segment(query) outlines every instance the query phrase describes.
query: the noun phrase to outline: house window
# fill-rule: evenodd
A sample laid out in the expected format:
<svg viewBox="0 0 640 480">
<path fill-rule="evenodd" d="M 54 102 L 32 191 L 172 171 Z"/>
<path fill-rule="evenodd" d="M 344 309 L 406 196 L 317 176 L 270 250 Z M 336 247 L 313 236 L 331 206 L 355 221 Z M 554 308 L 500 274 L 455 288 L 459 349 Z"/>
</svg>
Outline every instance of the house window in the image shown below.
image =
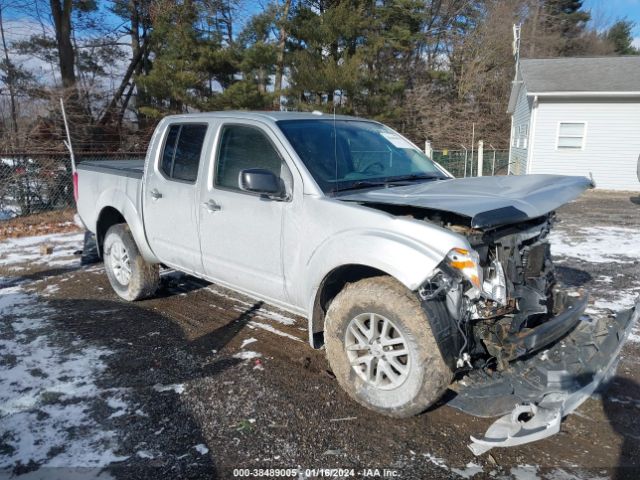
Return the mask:
<svg viewBox="0 0 640 480">
<path fill-rule="evenodd" d="M 521 140 L 521 148 L 526 149 L 528 144 L 528 124 L 527 126 L 526 124 L 521 126 L 521 132 L 520 130 Z"/>
<path fill-rule="evenodd" d="M 575 149 L 579 150 L 583 149 L 586 131 L 586 122 L 560 122 L 558 129 L 557 149 L 562 150 L 569 149 L 567 150 Z"/>
<path fill-rule="evenodd" d="M 523 124 L 525 125 L 520 125 L 514 128 L 514 133 L 512 137 L 512 147 L 526 149 L 528 142 L 528 124 Z"/>
</svg>

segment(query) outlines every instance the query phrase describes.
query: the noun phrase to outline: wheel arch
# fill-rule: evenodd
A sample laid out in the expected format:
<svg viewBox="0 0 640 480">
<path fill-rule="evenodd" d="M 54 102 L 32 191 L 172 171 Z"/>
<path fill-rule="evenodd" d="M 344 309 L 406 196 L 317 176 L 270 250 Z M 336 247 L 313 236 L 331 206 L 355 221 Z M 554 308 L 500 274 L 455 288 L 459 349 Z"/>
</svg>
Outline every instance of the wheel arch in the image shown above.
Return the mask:
<svg viewBox="0 0 640 480">
<path fill-rule="evenodd" d="M 129 228 L 140 253 L 145 260 L 150 263 L 157 263 L 158 260 L 148 246 L 141 221 L 134 217 L 137 221 L 133 220 L 130 214 L 115 207 L 110 205 L 105 205 L 100 211 L 97 218 L 95 227 L 96 243 L 100 258 L 102 258 L 104 240 L 107 232 L 113 225 L 122 224 L 126 224 Z"/>
<path fill-rule="evenodd" d="M 107 231 L 114 225 L 123 223 L 127 224 L 125 217 L 115 207 L 107 206 L 100 211 L 96 224 L 96 232 L 95 230 L 97 248 L 100 256 L 102 259 L 104 241 Z"/>
<path fill-rule="evenodd" d="M 308 326 L 309 334 L 309 342 L 313 348 L 321 348 L 324 344 L 324 323 L 326 311 L 331 302 L 346 285 L 363 279 L 378 276 L 393 276 L 384 271 L 369 265 L 361 264 L 345 264 L 335 268 L 325 275 L 316 291 L 314 298 Z"/>
</svg>

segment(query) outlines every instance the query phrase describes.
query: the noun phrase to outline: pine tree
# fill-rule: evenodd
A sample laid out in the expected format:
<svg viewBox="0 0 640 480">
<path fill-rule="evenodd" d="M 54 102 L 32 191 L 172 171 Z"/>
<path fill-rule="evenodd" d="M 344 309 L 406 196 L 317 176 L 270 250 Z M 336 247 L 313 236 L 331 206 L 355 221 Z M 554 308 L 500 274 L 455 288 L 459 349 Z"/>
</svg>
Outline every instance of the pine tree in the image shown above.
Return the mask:
<svg viewBox="0 0 640 480">
<path fill-rule="evenodd" d="M 605 36 L 605 37 L 613 46 L 615 53 L 622 55 L 636 55 L 640 54 L 639 50 L 633 47 L 633 37 L 631 33 L 634 23 L 627 20 L 618 20 L 610 27 Z"/>
<path fill-rule="evenodd" d="M 585 53 L 585 46 L 579 37 L 585 32 L 586 26 L 591 17 L 590 12 L 583 10 L 583 0 L 544 0 L 543 7 L 543 23 L 545 33 L 553 35 L 559 35 L 562 41 L 559 47 L 558 55 L 563 56 L 579 55 Z"/>
<path fill-rule="evenodd" d="M 153 118 L 157 118 L 166 113 L 181 113 L 198 107 L 206 95 L 206 77 L 203 67 L 205 49 L 215 47 L 201 38 L 194 26 L 198 17 L 197 8 L 192 0 L 187 0 L 181 4 L 165 2 L 157 4 L 153 17 L 153 31 L 150 38 L 151 46 L 154 56 L 152 67 L 147 75 L 138 77 L 136 82 L 146 90 L 148 104 L 140 107 L 141 112 Z"/>
</svg>

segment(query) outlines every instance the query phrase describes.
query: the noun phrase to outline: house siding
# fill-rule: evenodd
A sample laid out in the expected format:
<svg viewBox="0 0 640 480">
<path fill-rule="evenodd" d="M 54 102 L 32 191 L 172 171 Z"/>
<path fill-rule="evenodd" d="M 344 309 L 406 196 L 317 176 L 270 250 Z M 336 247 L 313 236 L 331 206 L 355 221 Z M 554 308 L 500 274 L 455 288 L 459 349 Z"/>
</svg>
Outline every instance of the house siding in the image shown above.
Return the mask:
<svg viewBox="0 0 640 480">
<path fill-rule="evenodd" d="M 531 132 L 530 125 L 530 121 L 532 109 L 532 100 L 527 97 L 526 87 L 522 86 L 516 102 L 512 119 L 513 121 L 512 126 L 510 150 L 510 165 L 509 172 L 512 174 L 525 174 L 527 170 L 527 165 L 528 147 L 531 140 L 527 139 L 527 149 L 521 143 L 520 146 L 514 145 L 514 137 L 517 137 L 518 128 L 526 127 L 528 132 L 527 138 Z"/>
<path fill-rule="evenodd" d="M 537 116 L 529 169 L 529 173 L 537 174 L 541 173 L 588 176 L 592 174 L 598 188 L 616 190 L 625 190 L 640 191 L 640 184 L 636 173 L 638 158 L 640 154 L 640 101 L 636 99 L 604 100 L 598 101 L 585 99 L 574 101 L 565 100 L 539 101 L 537 108 Z M 557 150 L 558 126 L 560 122 L 586 122 L 585 140 L 583 150 Z"/>
</svg>

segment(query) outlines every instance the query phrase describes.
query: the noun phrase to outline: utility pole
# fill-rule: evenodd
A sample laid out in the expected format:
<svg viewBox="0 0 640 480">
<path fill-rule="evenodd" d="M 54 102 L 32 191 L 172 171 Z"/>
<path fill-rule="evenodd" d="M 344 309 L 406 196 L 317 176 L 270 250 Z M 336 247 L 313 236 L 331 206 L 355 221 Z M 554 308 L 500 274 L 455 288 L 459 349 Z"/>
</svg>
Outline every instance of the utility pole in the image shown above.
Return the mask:
<svg viewBox="0 0 640 480">
<path fill-rule="evenodd" d="M 513 24 L 513 38 L 512 49 L 515 60 L 515 70 L 514 81 L 517 81 L 518 69 L 519 69 L 520 53 L 521 28 L 521 24 Z"/>
<path fill-rule="evenodd" d="M 470 176 L 473 176 L 473 162 L 474 152 L 475 132 L 475 121 L 472 125 L 471 151 L 470 166 Z"/>
</svg>

